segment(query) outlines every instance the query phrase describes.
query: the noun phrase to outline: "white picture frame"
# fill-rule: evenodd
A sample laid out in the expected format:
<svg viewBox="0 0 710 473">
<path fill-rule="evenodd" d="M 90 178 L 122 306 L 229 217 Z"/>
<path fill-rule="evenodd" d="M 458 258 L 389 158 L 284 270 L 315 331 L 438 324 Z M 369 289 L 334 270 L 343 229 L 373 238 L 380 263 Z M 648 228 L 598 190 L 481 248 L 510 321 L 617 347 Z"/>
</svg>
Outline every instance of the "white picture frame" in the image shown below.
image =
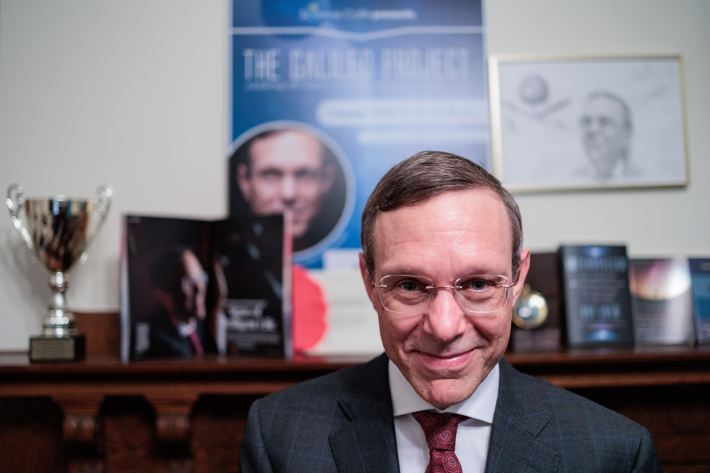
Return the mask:
<svg viewBox="0 0 710 473">
<path fill-rule="evenodd" d="M 489 75 L 493 171 L 509 190 L 521 192 L 640 187 L 658 187 L 685 186 L 688 182 L 688 167 L 681 57 L 677 55 L 653 56 L 585 57 L 529 57 L 495 56 L 489 58 Z"/>
</svg>

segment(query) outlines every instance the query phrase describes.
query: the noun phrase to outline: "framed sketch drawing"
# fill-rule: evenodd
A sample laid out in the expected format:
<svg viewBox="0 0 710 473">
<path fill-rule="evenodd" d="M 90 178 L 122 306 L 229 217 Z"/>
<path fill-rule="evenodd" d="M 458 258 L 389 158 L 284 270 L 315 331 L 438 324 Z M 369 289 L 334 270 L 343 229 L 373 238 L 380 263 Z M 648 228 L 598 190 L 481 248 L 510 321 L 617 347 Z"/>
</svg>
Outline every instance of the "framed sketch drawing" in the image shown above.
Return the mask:
<svg viewBox="0 0 710 473">
<path fill-rule="evenodd" d="M 513 191 L 567 190 L 625 187 L 683 186 L 688 182 L 682 82 L 682 64 L 679 56 L 584 58 L 515 58 L 498 56 L 490 59 L 492 145 L 495 174 Z"/>
</svg>

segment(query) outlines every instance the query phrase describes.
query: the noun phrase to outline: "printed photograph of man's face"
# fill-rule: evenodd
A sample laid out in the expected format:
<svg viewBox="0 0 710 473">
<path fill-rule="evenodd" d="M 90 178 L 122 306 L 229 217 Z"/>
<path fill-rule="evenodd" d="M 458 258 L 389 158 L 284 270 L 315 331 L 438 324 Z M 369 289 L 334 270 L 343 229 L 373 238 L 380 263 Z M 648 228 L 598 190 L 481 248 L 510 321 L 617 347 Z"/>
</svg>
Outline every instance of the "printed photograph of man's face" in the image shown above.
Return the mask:
<svg viewBox="0 0 710 473">
<path fill-rule="evenodd" d="M 246 212 L 258 216 L 289 213 L 295 252 L 306 250 L 316 245 L 326 238 L 337 224 L 344 209 L 347 192 L 342 167 L 329 148 L 314 134 L 305 129 L 291 127 L 271 129 L 255 134 L 239 145 L 230 159 L 229 185 L 230 189 L 230 215 L 236 215 Z"/>
</svg>

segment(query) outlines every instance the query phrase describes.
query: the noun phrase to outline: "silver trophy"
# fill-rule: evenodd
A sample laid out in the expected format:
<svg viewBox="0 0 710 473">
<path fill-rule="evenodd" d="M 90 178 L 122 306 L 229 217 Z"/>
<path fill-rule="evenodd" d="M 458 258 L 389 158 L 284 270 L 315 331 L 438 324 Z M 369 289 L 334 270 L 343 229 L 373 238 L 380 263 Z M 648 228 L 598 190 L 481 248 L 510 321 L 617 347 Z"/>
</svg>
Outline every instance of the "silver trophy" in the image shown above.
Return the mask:
<svg viewBox="0 0 710 473">
<path fill-rule="evenodd" d="M 8 188 L 6 202 L 12 222 L 24 241 L 50 273 L 49 282 L 52 294 L 47 313 L 44 318 L 42 335 L 30 338 L 30 361 L 70 361 L 83 358 L 85 350 L 85 337 L 74 327 L 74 315 L 67 307 L 66 294 L 68 283 L 68 273 L 77 261 L 86 257 L 86 248 L 95 236 L 105 219 L 110 207 L 112 189 L 108 186 L 99 186 L 95 199 L 78 199 L 59 196 L 40 198 L 25 198 L 21 186 L 14 184 Z"/>
</svg>

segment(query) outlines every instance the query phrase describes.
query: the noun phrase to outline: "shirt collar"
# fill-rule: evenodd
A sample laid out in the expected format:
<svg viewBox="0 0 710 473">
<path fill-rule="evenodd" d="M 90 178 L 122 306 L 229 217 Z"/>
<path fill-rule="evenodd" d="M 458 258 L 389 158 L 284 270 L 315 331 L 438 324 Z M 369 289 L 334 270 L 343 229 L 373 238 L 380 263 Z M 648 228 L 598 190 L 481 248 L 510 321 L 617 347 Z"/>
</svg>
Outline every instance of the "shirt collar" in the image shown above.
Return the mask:
<svg viewBox="0 0 710 473">
<path fill-rule="evenodd" d="M 192 319 L 188 322 L 179 324 L 177 327 L 178 332 L 182 337 L 186 337 L 190 336 L 194 332 L 195 332 L 197 328 L 195 319 Z"/>
<path fill-rule="evenodd" d="M 499 385 L 499 365 L 495 365 L 488 375 L 480 384 L 470 397 L 441 411 L 422 399 L 406 379 L 397 366 L 390 360 L 388 366 L 390 391 L 392 399 L 394 417 L 405 415 L 422 410 L 433 410 L 440 412 L 456 413 L 491 424 L 492 422 L 498 395 Z"/>
</svg>

